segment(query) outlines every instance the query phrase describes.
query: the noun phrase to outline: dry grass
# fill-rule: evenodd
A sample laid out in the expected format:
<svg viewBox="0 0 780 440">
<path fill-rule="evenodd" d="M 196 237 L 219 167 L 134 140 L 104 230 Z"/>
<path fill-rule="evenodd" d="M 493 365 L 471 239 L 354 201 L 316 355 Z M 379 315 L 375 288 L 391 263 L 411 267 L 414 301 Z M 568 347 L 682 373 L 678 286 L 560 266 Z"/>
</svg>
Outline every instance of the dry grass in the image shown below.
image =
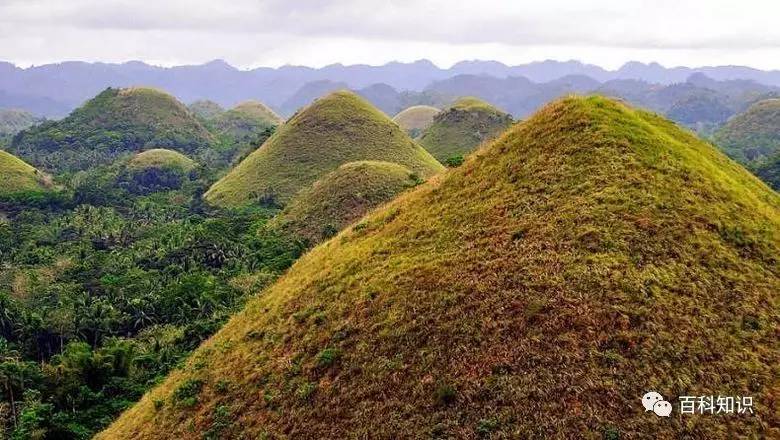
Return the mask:
<svg viewBox="0 0 780 440">
<path fill-rule="evenodd" d="M 418 184 L 418 177 L 405 167 L 394 163 L 374 161 L 360 161 L 345 164 L 316 182 L 311 188 L 301 191 L 291 202 L 280 215 L 274 218 L 271 225 L 313 245 L 331 237 L 344 228 L 362 217 L 371 210 L 392 199 L 405 190 Z"/>
<path fill-rule="evenodd" d="M 49 176 L 41 172 L 25 162 L 9 153 L 0 150 L 0 195 L 6 196 L 18 193 L 34 191 L 46 191 L 52 188 L 53 185 Z"/>
<path fill-rule="evenodd" d="M 714 148 L 661 118 L 600 97 L 564 99 L 550 105 L 468 159 L 465 163 L 376 211 L 354 227 L 312 250 L 192 355 L 188 362 L 115 422 L 98 439 L 200 438 L 219 422 L 222 438 L 358 439 L 437 438 L 688 438 L 694 439 L 773 438 L 780 436 L 779 389 L 780 196 Z M 650 388 L 666 396 L 718 394 L 754 396 L 756 415 L 657 418 L 644 412 L 639 397 Z M 202 384 L 195 405 L 181 409 L 172 396 L 192 383 Z"/>
</svg>

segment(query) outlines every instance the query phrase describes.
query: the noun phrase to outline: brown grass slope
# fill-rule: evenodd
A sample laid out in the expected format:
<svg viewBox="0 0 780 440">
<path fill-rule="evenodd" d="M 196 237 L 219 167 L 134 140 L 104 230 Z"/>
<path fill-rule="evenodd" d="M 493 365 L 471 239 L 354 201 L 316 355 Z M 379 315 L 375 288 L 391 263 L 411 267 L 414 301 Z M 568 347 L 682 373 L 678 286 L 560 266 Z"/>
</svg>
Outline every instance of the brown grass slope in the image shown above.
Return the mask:
<svg viewBox="0 0 780 440">
<path fill-rule="evenodd" d="M 328 238 L 365 215 L 370 210 L 392 199 L 405 190 L 418 184 L 418 178 L 408 168 L 394 163 L 375 161 L 359 161 L 345 164 L 316 182 L 312 187 L 301 191 L 279 215 L 273 219 L 271 225 L 313 245 Z"/>
<path fill-rule="evenodd" d="M 779 375 L 780 197 L 716 149 L 664 119 L 603 98 L 569 98 L 553 103 L 471 157 L 465 164 L 378 209 L 354 227 L 311 251 L 192 355 L 187 364 L 121 416 L 99 439 L 221 438 L 617 438 L 692 438 L 778 437 Z M 659 417 L 644 412 L 639 399 L 648 390 L 656 390 L 676 402 L 674 396 L 720 394 L 754 396 L 756 415 Z"/>
<path fill-rule="evenodd" d="M 345 163 L 361 160 L 375 160 L 392 162 L 405 166 L 425 179 L 442 170 L 442 166 L 386 116 L 372 105 L 352 92 L 340 91 L 319 99 L 295 115 L 278 129 L 263 145 L 251 154 L 223 178 L 212 186 L 204 196 L 208 202 L 218 206 L 234 207 L 262 201 L 285 204 L 297 193 L 328 173 Z"/>
</svg>

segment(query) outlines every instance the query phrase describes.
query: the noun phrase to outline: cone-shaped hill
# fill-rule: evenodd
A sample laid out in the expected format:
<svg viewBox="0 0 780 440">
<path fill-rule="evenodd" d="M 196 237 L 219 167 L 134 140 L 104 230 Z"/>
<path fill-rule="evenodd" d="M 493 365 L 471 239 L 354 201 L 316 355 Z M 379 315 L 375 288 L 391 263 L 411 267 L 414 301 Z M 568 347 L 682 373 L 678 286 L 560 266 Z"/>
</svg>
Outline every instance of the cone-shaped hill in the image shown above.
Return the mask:
<svg viewBox="0 0 780 440">
<path fill-rule="evenodd" d="M 732 118 L 716 133 L 714 138 L 715 142 L 721 146 L 727 154 L 755 171 L 755 173 L 776 189 L 780 189 L 780 124 L 780 99 L 771 99 L 757 102 L 744 112 Z"/>
<path fill-rule="evenodd" d="M 416 138 L 433 123 L 434 118 L 440 111 L 439 109 L 431 106 L 423 105 L 416 105 L 408 108 L 398 113 L 392 120 L 408 133 L 411 137 Z"/>
<path fill-rule="evenodd" d="M 428 178 L 442 169 L 441 165 L 385 115 L 362 98 L 351 92 L 340 91 L 319 99 L 296 114 L 276 130 L 274 135 L 213 186 L 205 195 L 206 200 L 214 205 L 233 207 L 257 202 L 286 204 L 299 191 L 310 186 L 317 180 L 345 163 L 362 160 L 386 161 L 403 165 L 422 178 Z"/>
<path fill-rule="evenodd" d="M 125 182 L 131 192 L 145 194 L 157 191 L 180 188 L 185 181 L 193 177 L 192 172 L 197 166 L 196 162 L 178 152 L 166 149 L 152 149 L 140 153 L 132 157 L 127 163 L 126 171 L 119 177 Z"/>
<path fill-rule="evenodd" d="M 128 163 L 128 168 L 135 170 L 145 170 L 153 168 L 158 169 L 175 169 L 187 172 L 195 168 L 196 164 L 193 160 L 178 152 L 166 149 L 152 149 L 136 154 Z"/>
<path fill-rule="evenodd" d="M 472 97 L 458 99 L 454 105 L 436 115 L 433 122 L 422 134 L 419 141 L 422 146 L 441 162 L 447 162 L 466 155 L 485 141 L 496 137 L 508 128 L 512 122 L 511 116 L 483 101 Z"/>
<path fill-rule="evenodd" d="M 50 190 L 52 186 L 50 178 L 30 165 L 15 156 L 4 151 L 0 150 L 0 197 L 9 196 L 21 193 L 30 192 L 38 192 Z"/>
<path fill-rule="evenodd" d="M 557 100 L 468 158 L 465 164 L 403 195 L 302 257 L 281 279 L 262 293 L 193 354 L 188 362 L 99 435 L 100 439 L 198 438 L 217 431 L 222 438 L 643 438 L 703 438 L 777 437 L 777 376 L 780 276 L 780 196 L 719 151 L 669 121 L 600 97 Z M 677 396 L 713 395 L 753 396 L 755 414 L 726 417 L 679 415 Z M 672 418 L 663 419 L 644 411 L 640 397 L 650 389 L 659 392 L 675 406 Z"/>
<path fill-rule="evenodd" d="M 272 220 L 273 225 L 313 244 L 319 243 L 365 215 L 370 210 L 392 199 L 405 190 L 418 184 L 418 177 L 407 168 L 394 163 L 375 161 L 359 161 L 345 164 L 317 181 L 311 188 L 304 189 L 296 195 L 282 213 Z"/>
<path fill-rule="evenodd" d="M 219 116 L 225 112 L 225 109 L 217 103 L 209 100 L 199 100 L 188 105 L 188 109 L 196 116 L 206 121 L 211 120 Z"/>
<path fill-rule="evenodd" d="M 9 150 L 32 163 L 49 170 L 62 171 L 84 170 L 93 166 L 112 163 L 119 156 L 152 147 L 163 147 L 189 154 L 193 154 L 212 145 L 213 138 L 188 109 L 169 94 L 151 88 L 135 88 L 117 89 L 109 88 L 60 121 L 47 122 L 24 132 L 15 138 Z"/>
<path fill-rule="evenodd" d="M 225 135 L 238 142 L 252 141 L 260 133 L 267 129 L 281 124 L 284 120 L 271 109 L 260 102 L 256 101 L 246 101 L 214 118 L 211 124 L 217 133 Z"/>
</svg>

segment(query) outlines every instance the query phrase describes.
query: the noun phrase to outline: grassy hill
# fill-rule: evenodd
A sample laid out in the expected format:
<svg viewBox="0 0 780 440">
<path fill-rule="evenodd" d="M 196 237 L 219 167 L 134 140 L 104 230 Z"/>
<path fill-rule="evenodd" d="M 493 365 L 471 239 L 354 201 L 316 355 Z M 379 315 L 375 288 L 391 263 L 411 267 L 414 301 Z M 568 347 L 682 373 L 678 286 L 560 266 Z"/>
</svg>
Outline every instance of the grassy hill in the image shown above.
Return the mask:
<svg viewBox="0 0 780 440">
<path fill-rule="evenodd" d="M 512 122 L 511 116 L 476 98 L 460 98 L 454 105 L 435 116 L 432 124 L 422 134 L 419 141 L 422 146 L 441 162 L 446 162 L 458 157 L 463 157 L 485 141 L 496 137 L 510 126 Z"/>
<path fill-rule="evenodd" d="M 394 163 L 375 161 L 359 161 L 345 164 L 317 181 L 313 186 L 300 192 L 290 203 L 281 214 L 272 221 L 273 225 L 313 244 L 318 243 L 328 238 L 365 215 L 368 211 L 390 200 L 403 191 L 414 186 L 418 183 L 416 176 L 408 168 Z"/>
<path fill-rule="evenodd" d="M 166 149 L 150 149 L 137 154 L 128 162 L 128 168 L 139 171 L 152 168 L 163 169 L 176 169 L 187 172 L 195 168 L 196 164 L 193 160 L 178 152 Z"/>
<path fill-rule="evenodd" d="M 766 99 L 758 102 L 751 106 L 744 112 L 732 118 L 719 130 L 715 133 L 714 140 L 727 154 L 750 169 L 759 177 L 776 190 L 780 190 L 780 99 Z"/>
<path fill-rule="evenodd" d="M 211 120 L 224 113 L 225 109 L 217 103 L 209 100 L 198 100 L 188 105 L 188 109 L 196 116 L 206 121 Z"/>
<path fill-rule="evenodd" d="M 120 156 L 152 147 L 168 148 L 191 155 L 209 148 L 214 139 L 189 110 L 170 95 L 154 89 L 141 88 L 114 89 L 110 87 L 60 121 L 47 122 L 24 132 L 14 140 L 9 150 L 32 163 L 47 170 L 58 171 L 74 171 L 111 163 Z"/>
<path fill-rule="evenodd" d="M 780 196 L 712 146 L 657 115 L 635 110 L 605 98 L 567 98 L 549 105 L 473 155 L 463 165 L 398 198 L 301 258 L 280 280 L 262 293 L 192 355 L 188 362 L 122 416 L 97 439 L 222 438 L 624 438 L 769 438 L 778 436 L 777 377 L 780 275 Z M 753 396 L 755 415 L 679 416 L 677 395 Z M 663 419 L 644 412 L 639 399 L 649 389 L 668 397 L 675 408 L 671 418 Z"/>
<path fill-rule="evenodd" d="M 11 154 L 4 151 L 0 150 L 0 196 L 7 196 L 19 193 L 46 191 L 52 187 L 49 177 L 40 172 L 30 165 Z"/>
<path fill-rule="evenodd" d="M 175 151 L 166 149 L 151 149 L 135 155 L 128 162 L 125 172 L 120 174 L 119 178 L 133 194 L 148 194 L 154 192 L 181 188 L 184 182 L 195 176 L 193 172 L 197 166 L 196 162 L 184 155 Z"/>
<path fill-rule="evenodd" d="M 720 145 L 728 155 L 744 164 L 755 163 L 772 156 L 780 152 L 780 99 L 767 99 L 753 105 L 744 112 L 732 118 L 717 132 L 714 139 L 716 143 Z"/>
<path fill-rule="evenodd" d="M 272 110 L 260 102 L 256 101 L 246 101 L 214 118 L 210 125 L 213 126 L 216 133 L 229 137 L 233 142 L 244 142 L 254 140 L 259 134 L 269 128 L 277 126 L 283 123 L 283 119 Z"/>
<path fill-rule="evenodd" d="M 407 108 L 396 115 L 393 120 L 413 138 L 417 137 L 433 123 L 433 118 L 441 111 L 435 107 L 423 105 L 418 105 Z"/>
<path fill-rule="evenodd" d="M 405 166 L 422 178 L 428 178 L 442 169 L 441 165 L 386 116 L 362 98 L 349 91 L 339 91 L 317 100 L 308 107 L 297 113 L 278 129 L 268 140 L 213 186 L 204 196 L 207 201 L 215 205 L 233 207 L 259 202 L 285 204 L 298 192 L 345 163 L 361 160 L 376 160 L 392 162 Z"/>
</svg>

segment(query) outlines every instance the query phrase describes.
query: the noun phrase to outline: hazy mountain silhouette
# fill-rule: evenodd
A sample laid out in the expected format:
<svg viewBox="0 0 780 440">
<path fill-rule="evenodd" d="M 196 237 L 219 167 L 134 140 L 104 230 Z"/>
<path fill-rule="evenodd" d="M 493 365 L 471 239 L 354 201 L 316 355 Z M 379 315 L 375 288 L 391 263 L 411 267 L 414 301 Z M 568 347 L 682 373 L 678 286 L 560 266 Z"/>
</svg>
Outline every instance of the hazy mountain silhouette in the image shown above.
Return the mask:
<svg viewBox="0 0 780 440">
<path fill-rule="evenodd" d="M 768 86 L 780 86 L 780 71 L 765 71 L 739 66 L 689 68 L 685 67 L 666 68 L 656 63 L 647 64 L 631 62 L 614 71 L 576 61 L 545 61 L 511 66 L 495 61 L 463 61 L 443 70 L 426 59 L 410 63 L 393 62 L 380 66 L 335 64 L 319 68 L 289 66 L 240 70 L 221 60 L 216 60 L 202 65 L 161 67 L 135 61 L 120 64 L 102 63 L 68 62 L 21 68 L 9 63 L 0 63 L 0 108 L 17 107 L 43 116 L 60 117 L 108 87 L 151 86 L 166 90 L 185 103 L 207 98 L 227 108 L 249 99 L 259 100 L 284 113 L 295 111 L 294 105 L 308 100 L 305 93 L 298 93 L 310 82 L 327 81 L 358 90 L 378 84 L 384 84 L 398 91 L 418 92 L 442 87 L 441 82 L 463 75 L 485 76 L 500 80 L 522 77 L 534 83 L 547 83 L 564 78 L 589 78 L 602 83 L 617 80 L 628 80 L 665 85 L 684 82 L 691 74 L 702 73 L 713 81 L 735 80 L 752 81 Z M 592 85 L 563 87 L 559 83 L 555 86 L 566 90 L 593 89 Z M 386 111 L 398 110 L 397 105 L 376 103 Z M 389 96 L 386 89 L 366 92 L 377 93 L 386 101 Z M 528 104 L 520 113 L 526 113 L 539 106 Z M 550 93 L 546 90 L 534 95 L 538 100 Z M 524 81 L 511 79 L 515 87 Z M 414 100 L 406 98 L 404 104 L 415 104 Z M 468 95 L 478 94 L 471 90 Z"/>
</svg>

